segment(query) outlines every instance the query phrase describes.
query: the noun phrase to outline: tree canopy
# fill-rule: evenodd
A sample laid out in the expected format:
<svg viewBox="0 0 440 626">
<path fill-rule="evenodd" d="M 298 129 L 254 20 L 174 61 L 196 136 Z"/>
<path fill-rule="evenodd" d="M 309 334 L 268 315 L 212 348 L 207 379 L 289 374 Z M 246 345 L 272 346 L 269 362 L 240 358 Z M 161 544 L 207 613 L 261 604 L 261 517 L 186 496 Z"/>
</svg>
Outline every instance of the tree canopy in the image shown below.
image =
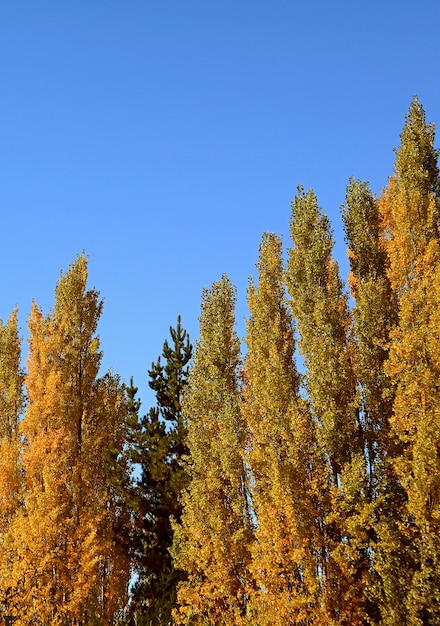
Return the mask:
<svg viewBox="0 0 440 626">
<path fill-rule="evenodd" d="M 432 626 L 440 624 L 440 218 L 439 171 L 433 124 L 426 122 L 423 108 L 415 96 L 406 117 L 393 169 L 385 188 L 376 196 L 367 182 L 349 178 L 341 211 L 350 268 L 346 286 L 333 253 L 334 239 L 331 225 L 313 190 L 299 187 L 291 205 L 290 244 L 285 251 L 280 235 L 263 233 L 255 278 L 250 277 L 247 296 L 249 314 L 242 345 L 235 326 L 236 289 L 226 274 L 202 292 L 199 336 L 193 348 L 179 315 L 159 358 L 145 370 L 156 401 L 143 416 L 133 379 L 127 386 L 114 371 L 101 372 L 102 352 L 97 328 L 104 307 L 98 290 L 88 288 L 88 258 L 81 253 L 57 282 L 53 308 L 46 314 L 34 301 L 28 320 L 28 353 L 23 364 L 17 309 L 0 326 L 0 621 L 26 625 L 92 626 L 97 624 L 142 625 L 311 626 Z"/>
</svg>

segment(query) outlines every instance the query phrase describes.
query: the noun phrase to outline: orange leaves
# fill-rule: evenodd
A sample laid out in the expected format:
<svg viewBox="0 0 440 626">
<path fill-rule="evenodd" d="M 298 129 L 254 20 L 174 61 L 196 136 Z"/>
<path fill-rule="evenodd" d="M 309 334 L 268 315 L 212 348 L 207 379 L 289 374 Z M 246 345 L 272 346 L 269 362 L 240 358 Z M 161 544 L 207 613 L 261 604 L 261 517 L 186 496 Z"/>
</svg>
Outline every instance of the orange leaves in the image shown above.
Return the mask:
<svg viewBox="0 0 440 626">
<path fill-rule="evenodd" d="M 438 323 L 439 295 L 439 242 L 438 151 L 434 149 L 434 126 L 426 124 L 424 110 L 414 98 L 406 119 L 396 160 L 396 172 L 380 199 L 379 205 L 384 225 L 384 247 L 387 253 L 387 273 L 394 291 L 395 313 L 395 327 L 390 331 L 389 356 L 383 367 L 394 389 L 393 413 L 388 420 L 391 430 L 390 442 L 394 439 L 394 444 L 391 465 L 405 495 L 394 511 L 394 527 L 400 529 L 398 545 L 400 562 L 405 561 L 408 574 L 405 594 L 395 593 L 395 597 L 389 600 L 393 607 L 390 611 L 393 615 L 405 616 L 411 624 L 418 624 L 422 614 L 427 623 L 434 623 L 440 616 L 432 600 L 440 585 L 440 568 L 432 563 L 439 563 L 438 542 L 438 521 L 440 517 L 440 495 L 437 477 L 440 471 L 440 426 L 438 382 L 439 370 L 438 348 L 440 327 Z M 396 548 L 390 549 L 388 543 L 384 542 L 388 561 L 392 560 Z M 383 578 L 388 584 L 392 577 L 388 571 Z"/>
<path fill-rule="evenodd" d="M 34 302 L 29 319 L 29 351 L 26 380 L 28 405 L 18 433 L 3 456 L 0 468 L 0 496 L 16 489 L 17 471 L 20 475 L 20 507 L 10 521 L 4 542 L 9 557 L 8 570 L 2 573 L 2 586 L 19 587 L 19 581 L 24 580 L 19 596 L 20 606 L 18 613 L 23 624 L 36 622 L 65 623 L 65 619 L 83 621 L 86 615 L 93 615 L 103 623 L 110 623 L 119 605 L 125 602 L 129 573 L 129 563 L 122 547 L 116 543 L 113 531 L 116 508 L 111 491 L 107 460 L 107 449 L 120 450 L 123 444 L 121 435 L 125 409 L 121 385 L 116 377 L 109 375 L 100 380 L 96 378 L 100 362 L 99 343 L 95 333 L 101 309 L 97 291 L 86 291 L 87 265 L 86 257 L 79 257 L 67 273 L 62 275 L 56 290 L 55 307 L 46 318 Z M 24 442 L 24 452 L 19 456 L 16 444 Z M 1 512 L 7 510 L 4 497 Z"/>
</svg>

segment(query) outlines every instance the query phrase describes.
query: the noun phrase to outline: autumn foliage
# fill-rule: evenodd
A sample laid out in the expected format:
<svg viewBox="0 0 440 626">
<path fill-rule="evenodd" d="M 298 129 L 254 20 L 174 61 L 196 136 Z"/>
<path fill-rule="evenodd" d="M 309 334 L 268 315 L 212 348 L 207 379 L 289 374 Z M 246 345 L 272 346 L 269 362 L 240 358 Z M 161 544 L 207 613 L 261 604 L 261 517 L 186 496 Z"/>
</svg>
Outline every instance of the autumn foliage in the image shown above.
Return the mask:
<svg viewBox="0 0 440 626">
<path fill-rule="evenodd" d="M 34 302 L 28 321 L 28 357 L 22 366 L 17 310 L 0 327 L 0 608 L 0 623 L 7 614 L 18 624 L 87 626 L 94 624 L 218 626 L 365 626 L 440 625 L 440 181 L 433 124 L 426 124 L 423 108 L 415 97 L 406 118 L 392 175 L 377 198 L 366 182 L 350 178 L 341 210 L 350 269 L 346 288 L 333 255 L 333 229 L 314 192 L 299 187 L 292 203 L 289 247 L 284 254 L 281 237 L 267 232 L 262 237 L 256 277 L 250 279 L 247 293 L 248 315 L 242 349 L 235 327 L 236 290 L 226 275 L 203 291 L 199 335 L 193 350 L 180 324 L 170 332 L 175 345 L 164 344 L 163 357 L 149 371 L 158 406 L 141 418 L 134 384 L 126 387 L 114 373 L 100 374 L 101 352 L 97 329 L 103 305 L 97 290 L 87 288 L 87 258 L 81 254 L 57 283 L 54 308 L 46 315 Z"/>
<path fill-rule="evenodd" d="M 243 511 L 243 521 L 250 515 L 252 534 L 245 537 L 248 559 L 240 580 L 246 587 L 241 613 L 242 623 L 259 626 L 280 624 L 353 625 L 373 624 L 418 626 L 440 623 L 440 505 L 439 286 L 440 223 L 439 176 L 433 126 L 426 123 L 423 108 L 414 97 L 402 134 L 393 175 L 377 199 L 364 181 L 349 180 L 342 212 L 350 266 L 349 293 L 345 288 L 332 253 L 334 243 L 330 224 L 313 191 L 300 188 L 292 204 L 291 231 L 292 246 L 284 265 L 280 238 L 266 233 L 261 242 L 257 284 L 251 280 L 248 292 L 249 318 L 246 325 L 245 353 L 241 367 L 239 431 L 246 433 L 240 444 L 248 496 Z M 179 555 L 189 579 L 179 588 L 178 603 L 186 608 L 187 624 L 234 624 L 238 620 L 212 612 L 209 604 L 221 587 L 224 608 L 236 601 L 236 591 L 212 580 L 208 598 L 191 592 L 200 579 L 210 577 L 223 550 L 212 538 L 212 527 L 204 508 L 220 493 L 213 483 L 211 489 L 192 481 L 185 496 L 186 510 L 177 534 Z M 200 393 L 207 381 L 199 374 L 197 352 L 194 368 L 190 373 L 188 391 L 192 402 L 187 417 L 198 438 L 189 441 L 190 454 L 197 451 L 197 460 L 190 461 L 220 479 L 226 476 L 219 457 L 225 442 L 219 435 L 229 401 L 209 404 Z M 201 329 L 215 322 L 218 334 L 220 310 L 208 319 L 202 306 Z M 215 350 L 208 350 L 203 361 L 204 373 L 218 362 Z M 226 518 L 215 532 L 230 541 L 233 535 Z M 201 564 L 200 555 L 209 547 L 215 552 Z M 205 412 L 208 407 L 210 428 L 205 430 Z M 200 446 L 207 452 L 201 462 Z"/>
<path fill-rule="evenodd" d="M 27 398 L 24 414 L 19 415 L 24 403 L 17 347 L 15 316 L 11 317 L 6 327 L 2 327 L 3 355 L 2 381 L 4 406 L 1 444 L 5 451 L 1 477 L 2 495 L 2 560 L 0 572 L 5 610 L 20 624 L 64 624 L 111 623 L 116 611 L 126 600 L 129 566 L 126 552 L 122 549 L 117 533 L 123 514 L 112 491 L 107 459 L 109 450 L 124 446 L 122 426 L 125 412 L 123 388 L 117 377 L 110 373 L 98 378 L 101 356 L 96 329 L 102 306 L 97 291 L 86 289 L 87 259 L 81 255 L 66 274 L 62 274 L 56 289 L 54 308 L 46 317 L 34 302 L 29 319 L 29 349 L 26 374 L 24 379 Z"/>
</svg>

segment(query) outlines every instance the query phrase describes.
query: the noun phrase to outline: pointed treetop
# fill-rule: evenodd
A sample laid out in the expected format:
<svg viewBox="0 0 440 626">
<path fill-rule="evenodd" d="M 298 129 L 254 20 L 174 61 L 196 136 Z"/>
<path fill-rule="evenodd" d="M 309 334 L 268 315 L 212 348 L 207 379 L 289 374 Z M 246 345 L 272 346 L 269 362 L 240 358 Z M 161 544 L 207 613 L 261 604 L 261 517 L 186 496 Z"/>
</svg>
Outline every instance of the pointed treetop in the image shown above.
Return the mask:
<svg viewBox="0 0 440 626">
<path fill-rule="evenodd" d="M 414 184 L 426 191 L 438 192 L 439 172 L 437 164 L 439 151 L 434 148 L 435 130 L 433 123 L 426 124 L 425 112 L 417 97 L 414 96 L 405 119 L 405 123 L 401 135 L 401 145 L 396 151 L 395 169 L 399 180 L 404 180 Z"/>
</svg>

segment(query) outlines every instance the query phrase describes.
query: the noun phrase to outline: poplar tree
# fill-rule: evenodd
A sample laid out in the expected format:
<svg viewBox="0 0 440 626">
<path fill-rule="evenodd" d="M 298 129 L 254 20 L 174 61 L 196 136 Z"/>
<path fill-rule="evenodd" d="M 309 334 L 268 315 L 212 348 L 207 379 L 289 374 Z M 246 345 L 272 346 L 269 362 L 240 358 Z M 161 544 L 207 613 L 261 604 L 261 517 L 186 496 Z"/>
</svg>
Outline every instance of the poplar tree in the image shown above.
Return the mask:
<svg viewBox="0 0 440 626">
<path fill-rule="evenodd" d="M 181 523 L 174 526 L 175 534 L 172 552 L 176 566 L 186 572 L 186 580 L 180 583 L 178 591 L 178 609 L 175 613 L 176 624 L 227 624 L 231 626 L 245 623 L 246 604 L 249 591 L 247 587 L 251 522 L 248 510 L 246 480 L 246 472 L 241 455 L 245 432 L 240 412 L 239 378 L 240 374 L 240 350 L 235 328 L 235 290 L 227 277 L 221 279 L 203 292 L 200 322 L 200 337 L 196 344 L 194 359 L 190 368 L 189 379 L 182 406 L 183 417 L 187 427 L 187 444 L 190 452 L 187 468 L 191 480 L 183 497 L 183 510 Z"/>
<path fill-rule="evenodd" d="M 392 429 L 402 448 L 402 454 L 395 459 L 394 466 L 406 494 L 407 501 L 401 526 L 406 558 L 406 594 L 399 604 L 401 613 L 405 610 L 407 623 L 411 625 L 436 624 L 440 622 L 440 552 L 438 540 L 440 528 L 440 438 L 438 337 L 439 283 L 439 218 L 440 214 L 438 152 L 434 147 L 434 126 L 425 122 L 425 112 L 415 97 L 409 109 L 401 136 L 401 143 L 396 155 L 395 172 L 382 196 L 380 205 L 385 228 L 385 241 L 389 264 L 388 273 L 398 304 L 398 318 L 396 327 L 391 334 L 391 345 L 386 370 L 396 388 L 391 423 Z M 391 607 L 386 623 L 397 624 L 401 615 Z"/>
<path fill-rule="evenodd" d="M 388 264 L 379 205 L 367 183 L 351 179 L 347 189 L 346 198 L 342 210 L 350 267 L 349 283 L 355 304 L 353 309 L 355 342 L 355 373 L 359 384 L 360 400 L 360 424 L 365 455 L 367 476 L 365 496 L 360 514 L 360 528 L 364 528 L 364 546 L 373 555 L 371 575 L 366 592 L 366 613 L 374 623 L 380 623 L 387 613 L 390 605 L 397 614 L 402 604 L 396 600 L 405 596 L 405 586 L 401 583 L 408 569 L 402 550 L 403 538 L 398 525 L 405 496 L 394 469 L 393 461 L 402 451 L 390 429 L 393 410 L 394 386 L 385 372 L 384 366 L 389 354 L 390 335 L 396 324 L 397 316 L 396 299 L 387 274 Z M 405 612 L 399 612 L 399 621 L 404 624 Z"/>
<path fill-rule="evenodd" d="M 22 446 L 19 429 L 19 424 L 25 404 L 24 389 L 24 376 L 21 365 L 21 342 L 19 338 L 17 308 L 11 314 L 7 322 L 0 321 L 0 591 L 0 603 L 4 605 L 7 611 L 12 611 L 13 607 L 8 605 L 14 602 L 18 589 L 13 586 L 9 577 L 12 556 L 9 547 L 9 536 L 11 524 L 22 506 L 24 495 L 24 484 L 21 463 Z"/>
<path fill-rule="evenodd" d="M 21 447 L 19 432 L 19 423 L 25 405 L 24 386 L 24 375 L 21 365 L 21 343 L 18 332 L 18 313 L 16 308 L 5 323 L 0 320 L 0 500 L 1 504 L 0 513 L 0 536 L 6 532 L 9 524 L 18 508 L 23 497 L 23 486 L 20 457 Z"/>
<path fill-rule="evenodd" d="M 328 463 L 328 488 L 321 493 L 321 507 L 324 512 L 323 527 L 325 542 L 320 568 L 322 605 L 327 614 L 327 623 L 361 624 L 365 613 L 363 592 L 368 565 L 364 541 L 358 537 L 359 499 L 366 488 L 366 465 L 359 414 L 359 402 L 353 364 L 352 322 L 337 265 L 332 258 L 333 239 L 328 219 L 319 209 L 315 194 L 310 190 L 305 192 L 300 188 L 292 204 L 291 235 L 294 248 L 289 251 L 286 279 L 292 311 L 298 325 L 300 354 L 304 357 L 305 375 L 305 389 L 317 427 L 317 438 L 321 451 Z"/>
<path fill-rule="evenodd" d="M 355 361 L 356 378 L 359 382 L 361 394 L 361 413 L 360 420 L 367 459 L 369 483 L 369 492 L 372 498 L 377 492 L 379 466 L 389 451 L 389 421 L 392 411 L 393 394 L 390 381 L 384 371 L 384 363 L 388 356 L 390 333 L 396 322 L 396 303 L 387 274 L 387 258 L 384 246 L 378 203 L 367 183 L 355 180 L 350 180 L 342 209 L 350 266 L 349 284 L 355 304 L 353 309 L 356 356 Z"/>
<path fill-rule="evenodd" d="M 22 581 L 22 604 L 17 616 L 19 624 L 45 623 L 64 624 L 110 623 L 120 604 L 125 602 L 129 571 L 128 559 L 116 533 L 122 513 L 116 505 L 109 480 L 107 458 L 110 449 L 122 449 L 125 406 L 121 383 L 111 372 L 101 378 L 97 378 L 101 357 L 96 330 L 102 307 L 98 291 L 86 289 L 87 275 L 87 259 L 80 255 L 66 273 L 62 273 L 55 292 L 55 307 L 46 317 L 34 302 L 29 320 L 29 354 L 27 364 L 26 386 L 29 403 L 20 429 L 25 443 L 23 462 L 26 484 L 25 506 L 12 527 L 15 555 L 15 562 L 11 572 L 12 580 Z"/>
<path fill-rule="evenodd" d="M 246 422 L 247 438 L 245 448 L 245 461 L 250 473 L 250 491 L 256 527 L 250 568 L 252 575 L 253 587 L 248 610 L 249 623 L 264 625 L 319 623 L 319 554 L 323 546 L 318 531 L 318 490 L 323 477 L 316 446 L 314 428 L 306 402 L 299 396 L 300 380 L 294 360 L 295 345 L 293 333 L 293 322 L 286 303 L 283 282 L 282 247 L 280 237 L 265 233 L 260 248 L 258 287 L 250 280 L 248 292 L 248 304 L 251 317 L 247 322 L 247 353 L 244 367 L 243 412 Z"/>
</svg>

